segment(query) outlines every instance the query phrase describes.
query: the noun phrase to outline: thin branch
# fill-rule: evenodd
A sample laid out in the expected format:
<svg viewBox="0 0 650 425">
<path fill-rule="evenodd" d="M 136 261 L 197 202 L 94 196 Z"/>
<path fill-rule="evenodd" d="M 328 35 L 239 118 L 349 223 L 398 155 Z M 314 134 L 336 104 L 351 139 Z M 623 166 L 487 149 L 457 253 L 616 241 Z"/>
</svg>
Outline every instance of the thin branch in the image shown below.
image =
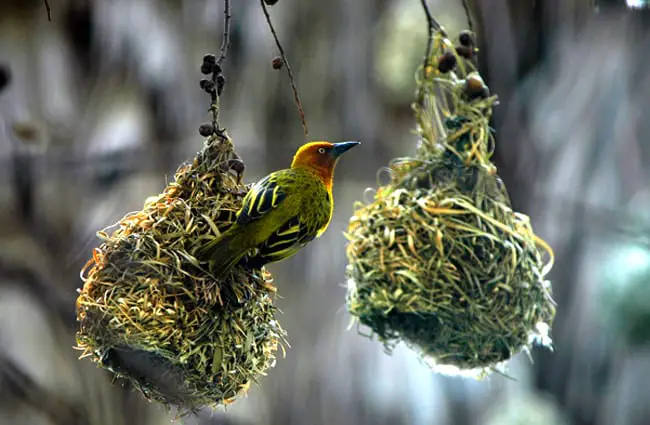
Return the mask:
<svg viewBox="0 0 650 425">
<path fill-rule="evenodd" d="M 427 78 L 430 66 L 430 58 L 433 46 L 435 31 L 442 29 L 431 13 L 426 0 L 421 0 L 421 4 L 427 20 L 428 32 L 428 38 L 423 65 L 422 74 L 424 78 Z M 423 104 L 424 100 L 423 86 L 419 85 L 417 97 L 417 101 L 421 106 Z"/>
<path fill-rule="evenodd" d="M 295 84 L 295 79 L 283 48 L 280 42 L 276 32 L 272 24 L 271 18 L 265 4 L 264 0 L 259 0 L 262 8 L 268 25 L 271 31 L 281 56 L 284 63 L 287 69 L 292 90 L 294 95 L 294 99 L 297 106 L 302 125 L 305 138 L 308 138 L 308 129 L 305 117 L 304 109 Z"/>
<path fill-rule="evenodd" d="M 221 128 L 218 122 L 219 108 L 219 102 L 225 81 L 222 71 L 222 64 L 226 57 L 230 44 L 230 24 L 232 16 L 230 12 L 230 0 L 224 0 L 224 28 L 220 50 L 220 54 L 214 65 L 212 75 L 212 81 L 214 84 L 214 90 L 210 91 L 211 100 L 210 111 L 212 115 L 212 122 L 213 134 L 221 133 Z"/>
<path fill-rule="evenodd" d="M 429 64 L 430 57 L 433 44 L 434 35 L 435 31 L 440 30 L 441 28 L 440 24 L 437 22 L 431 13 L 426 0 L 420 0 L 427 20 L 428 30 L 428 39 L 424 62 L 425 72 Z"/>
<path fill-rule="evenodd" d="M 468 24 L 468 29 L 473 32 L 474 32 L 473 24 L 473 20 L 472 19 L 469 5 L 468 0 L 462 0 L 462 4 L 465 12 Z"/>
<path fill-rule="evenodd" d="M 48 21 L 50 21 L 52 20 L 51 15 L 51 9 L 48 0 L 44 0 L 44 2 L 46 9 Z"/>
<path fill-rule="evenodd" d="M 230 13 L 230 0 L 224 0 L 224 29 L 221 47 L 220 50 L 220 55 L 217 61 L 217 65 L 221 66 L 226 57 L 228 51 L 230 46 L 230 24 L 232 15 Z"/>
<path fill-rule="evenodd" d="M 471 11 L 468 0 L 462 0 L 462 4 L 465 12 L 468 28 L 472 35 L 474 42 L 476 42 L 476 35 L 474 31 L 473 19 L 472 18 Z M 478 69 L 478 62 L 479 64 L 477 49 L 473 54 L 471 59 L 471 63 Z M 474 49 L 474 46 L 471 47 Z"/>
</svg>

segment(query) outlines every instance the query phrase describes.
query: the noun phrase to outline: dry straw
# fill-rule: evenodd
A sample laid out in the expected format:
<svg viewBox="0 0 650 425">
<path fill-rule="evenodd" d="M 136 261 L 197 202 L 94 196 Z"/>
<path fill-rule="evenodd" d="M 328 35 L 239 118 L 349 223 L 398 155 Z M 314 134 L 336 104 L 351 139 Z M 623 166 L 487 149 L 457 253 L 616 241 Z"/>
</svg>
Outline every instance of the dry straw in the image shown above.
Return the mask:
<svg viewBox="0 0 650 425">
<path fill-rule="evenodd" d="M 496 96 L 492 96 L 470 59 L 475 52 L 466 32 L 460 39 L 462 46 L 454 47 L 441 28 L 433 35 L 430 55 L 418 75 L 418 102 L 414 106 L 419 142 L 415 157 L 396 158 L 389 166 L 390 182 L 377 188 L 371 203 L 357 203 L 347 231 L 348 281 L 347 307 L 354 319 L 369 328 L 389 351 L 401 341 L 416 349 L 438 371 L 483 376 L 501 365 L 519 351 L 529 349 L 534 342 L 550 345 L 549 329 L 555 314 L 550 283 L 545 278 L 552 265 L 553 253 L 550 247 L 534 233 L 528 217 L 512 210 L 506 189 L 490 160 L 495 142 L 489 123 Z"/>
<path fill-rule="evenodd" d="M 204 406 L 230 403 L 273 365 L 277 348 L 284 343 L 285 333 L 275 318 L 276 310 L 273 304 L 275 289 L 270 274 L 263 269 L 248 271 L 239 267 L 223 280 L 215 279 L 195 256 L 195 251 L 230 225 L 248 189 L 232 171 L 233 165 L 241 164 L 227 135 L 220 131 L 206 140 L 203 148 L 192 161 L 179 167 L 173 180 L 160 195 L 148 199 L 142 210 L 125 216 L 112 233 L 98 232 L 102 242 L 82 271 L 83 286 L 77 301 L 77 312 L 80 329 L 77 335 L 78 348 L 95 362 L 132 384 L 150 399 L 188 411 Z"/>
</svg>

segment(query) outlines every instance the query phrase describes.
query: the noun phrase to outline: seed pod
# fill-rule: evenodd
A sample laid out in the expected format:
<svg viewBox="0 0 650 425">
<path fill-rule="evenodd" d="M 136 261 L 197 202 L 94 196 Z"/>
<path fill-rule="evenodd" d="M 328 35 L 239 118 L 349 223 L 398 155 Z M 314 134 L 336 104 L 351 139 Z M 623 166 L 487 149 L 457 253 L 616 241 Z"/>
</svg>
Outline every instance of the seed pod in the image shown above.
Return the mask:
<svg viewBox="0 0 650 425">
<path fill-rule="evenodd" d="M 450 51 L 446 51 L 443 55 L 439 57 L 438 62 L 438 70 L 442 73 L 446 73 L 453 70 L 456 65 L 457 61 L 456 56 Z"/>
<path fill-rule="evenodd" d="M 202 74 L 207 75 L 212 73 L 214 69 L 214 65 L 212 64 L 206 63 L 204 62 L 201 66 L 200 70 Z"/>
<path fill-rule="evenodd" d="M 474 41 L 472 32 L 468 30 L 463 30 L 459 35 L 459 41 L 462 46 L 466 47 L 470 47 L 470 48 L 474 46 Z"/>
<path fill-rule="evenodd" d="M 457 46 L 455 49 L 458 55 L 462 57 L 467 59 L 471 59 L 472 58 L 474 53 L 474 49 L 472 47 L 462 46 Z"/>
<path fill-rule="evenodd" d="M 203 58 L 203 63 L 206 64 L 212 64 L 212 65 L 216 64 L 216 56 L 213 54 L 205 54 Z"/>
<path fill-rule="evenodd" d="M 273 69 L 278 70 L 282 68 L 283 66 L 283 61 L 281 57 L 277 56 L 272 59 L 272 65 Z"/>
<path fill-rule="evenodd" d="M 214 92 L 215 88 L 215 84 L 212 80 L 208 79 L 204 79 L 200 80 L 200 88 L 209 93 L 210 93 Z"/>
<path fill-rule="evenodd" d="M 489 95 L 489 90 L 487 86 L 484 82 L 482 78 L 477 74 L 471 74 L 466 78 L 465 83 L 464 90 L 470 101 L 478 98 L 487 98 Z"/>
<path fill-rule="evenodd" d="M 208 137 L 212 135 L 214 132 L 214 128 L 212 124 L 210 123 L 204 123 L 200 125 L 199 130 L 200 135 L 204 137 Z"/>
</svg>

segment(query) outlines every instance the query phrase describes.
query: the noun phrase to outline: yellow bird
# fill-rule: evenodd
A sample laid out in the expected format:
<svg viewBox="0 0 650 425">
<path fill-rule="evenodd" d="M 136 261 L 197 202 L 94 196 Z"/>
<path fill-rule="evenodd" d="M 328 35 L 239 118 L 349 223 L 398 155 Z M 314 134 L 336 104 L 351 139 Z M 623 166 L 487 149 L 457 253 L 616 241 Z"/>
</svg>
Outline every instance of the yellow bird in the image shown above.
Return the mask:
<svg viewBox="0 0 650 425">
<path fill-rule="evenodd" d="M 332 192 L 334 169 L 342 154 L 361 143 L 354 141 L 335 143 L 317 141 L 308 143 L 299 148 L 295 154 L 290 168 L 276 171 L 254 184 L 243 200 L 243 204 L 233 225 L 220 236 L 207 244 L 198 253 L 197 258 L 209 262 L 210 270 L 217 276 L 223 275 L 245 258 L 244 265 L 249 268 L 259 268 L 266 264 L 283 260 L 291 256 L 326 230 L 332 218 L 334 204 Z"/>
</svg>

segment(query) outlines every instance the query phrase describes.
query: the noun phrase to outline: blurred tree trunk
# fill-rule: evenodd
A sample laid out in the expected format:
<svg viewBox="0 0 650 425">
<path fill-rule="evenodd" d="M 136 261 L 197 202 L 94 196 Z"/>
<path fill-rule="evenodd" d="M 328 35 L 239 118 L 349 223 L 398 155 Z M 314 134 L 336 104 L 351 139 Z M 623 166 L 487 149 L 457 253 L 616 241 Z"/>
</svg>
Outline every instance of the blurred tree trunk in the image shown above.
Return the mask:
<svg viewBox="0 0 650 425">
<path fill-rule="evenodd" d="M 491 90 L 499 95 L 500 105 L 495 111 L 494 122 L 497 132 L 497 147 L 495 161 L 510 193 L 514 208 L 538 218 L 544 216 L 543 211 L 530 209 L 535 205 L 533 187 L 552 172 L 561 153 L 555 156 L 541 155 L 535 135 L 530 124 L 538 99 L 530 99 L 536 93 L 532 77 L 542 69 L 547 73 L 554 72 L 548 63 L 558 55 L 551 55 L 552 48 L 560 39 L 571 41 L 589 22 L 592 27 L 603 21 L 603 31 L 608 31 L 608 23 L 617 19 L 625 19 L 630 28 L 626 40 L 646 40 L 648 36 L 650 11 L 629 11 L 624 0 L 598 0 L 599 13 L 595 15 L 594 0 L 569 1 L 565 0 L 476 0 L 469 3 L 479 42 L 479 66 Z M 609 386 L 617 354 L 610 348 L 598 349 L 598 339 L 593 340 L 589 360 L 583 359 L 584 351 L 573 350 L 575 334 L 570 306 L 583 297 L 579 285 L 571 284 L 584 278 L 576 264 L 580 264 L 587 249 L 585 237 L 588 211 L 584 205 L 575 204 L 565 218 L 571 231 L 560 245 L 554 245 L 557 261 L 551 279 L 554 283 L 554 294 L 559 303 L 554 335 L 559 350 L 554 353 L 537 350 L 535 363 L 536 385 L 540 390 L 551 393 L 566 409 L 574 424 L 602 424 L 599 407 L 605 403 L 607 394 L 599 389 Z M 583 194 L 594 178 L 605 151 L 598 148 L 601 142 L 594 140 L 586 169 L 580 175 Z M 592 366 L 579 395 L 571 394 L 572 369 L 582 359 Z M 634 49 L 639 58 L 646 57 L 647 42 Z M 628 423 L 644 423 L 640 416 Z M 631 68 L 636 65 L 621 63 L 621 67 Z"/>
<path fill-rule="evenodd" d="M 549 46 L 564 32 L 576 32 L 592 13 L 591 0 L 468 0 L 470 14 L 479 43 L 479 68 L 491 90 L 499 96 L 500 106 L 495 109 L 494 122 L 498 136 L 495 161 L 510 192 L 514 205 L 526 205 L 528 201 L 526 186 L 536 178 L 538 162 L 534 144 L 530 143 L 529 114 L 526 108 L 526 90 L 522 88 L 531 72 L 544 65 Z"/>
</svg>

